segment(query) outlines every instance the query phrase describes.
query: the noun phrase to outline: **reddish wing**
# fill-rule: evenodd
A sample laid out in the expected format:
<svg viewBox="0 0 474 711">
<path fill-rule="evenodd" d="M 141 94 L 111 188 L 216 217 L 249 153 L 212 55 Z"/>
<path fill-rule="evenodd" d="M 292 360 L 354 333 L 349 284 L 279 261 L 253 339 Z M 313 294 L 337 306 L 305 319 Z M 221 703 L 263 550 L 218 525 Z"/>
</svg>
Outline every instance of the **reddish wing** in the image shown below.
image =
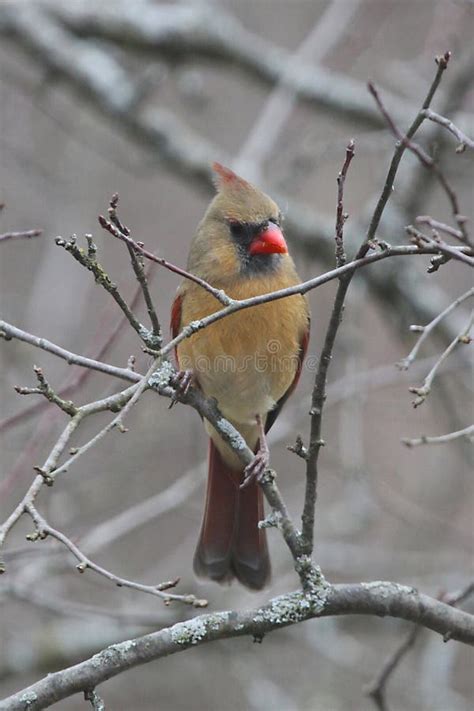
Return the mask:
<svg viewBox="0 0 474 711">
<path fill-rule="evenodd" d="M 298 355 L 298 364 L 295 376 L 290 386 L 277 403 L 274 409 L 270 412 L 268 414 L 265 427 L 265 432 L 268 432 L 274 423 L 280 413 L 283 406 L 298 384 L 304 360 L 307 350 L 309 341 L 310 331 L 309 326 L 301 340 Z"/>
<path fill-rule="evenodd" d="M 172 305 L 171 314 L 170 327 L 173 340 L 178 334 L 180 332 L 181 326 L 182 298 L 183 299 L 182 295 L 178 294 L 175 299 Z M 175 347 L 175 353 L 176 361 L 178 362 L 177 350 Z"/>
</svg>

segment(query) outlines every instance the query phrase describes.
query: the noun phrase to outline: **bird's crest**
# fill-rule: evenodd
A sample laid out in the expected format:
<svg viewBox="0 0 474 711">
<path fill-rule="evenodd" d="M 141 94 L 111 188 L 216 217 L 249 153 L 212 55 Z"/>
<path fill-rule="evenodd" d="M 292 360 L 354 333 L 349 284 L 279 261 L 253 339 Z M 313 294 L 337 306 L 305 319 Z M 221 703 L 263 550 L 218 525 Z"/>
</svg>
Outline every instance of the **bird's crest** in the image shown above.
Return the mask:
<svg viewBox="0 0 474 711">
<path fill-rule="evenodd" d="M 215 162 L 211 165 L 214 172 L 214 183 L 218 192 L 229 190 L 249 189 L 254 190 L 254 187 L 244 179 L 239 176 L 230 169 L 217 162 Z"/>
</svg>

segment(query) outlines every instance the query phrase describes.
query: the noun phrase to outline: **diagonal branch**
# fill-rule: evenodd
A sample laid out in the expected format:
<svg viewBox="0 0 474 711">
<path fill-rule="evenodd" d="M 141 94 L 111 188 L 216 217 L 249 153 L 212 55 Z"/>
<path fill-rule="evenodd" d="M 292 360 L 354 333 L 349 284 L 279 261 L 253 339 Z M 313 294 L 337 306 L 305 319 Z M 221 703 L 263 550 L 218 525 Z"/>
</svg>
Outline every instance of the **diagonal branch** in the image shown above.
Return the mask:
<svg viewBox="0 0 474 711">
<path fill-rule="evenodd" d="M 444 127 L 454 135 L 459 142 L 456 152 L 461 153 L 467 148 L 474 150 L 474 141 L 471 139 L 463 132 L 451 121 L 447 118 L 431 110 L 427 109 L 423 113 L 426 118 Z"/>
<path fill-rule="evenodd" d="M 421 335 L 408 355 L 401 361 L 397 364 L 400 369 L 407 370 L 416 358 L 420 347 L 440 322 L 462 303 L 470 298 L 474 297 L 474 287 L 473 287 L 457 298 L 426 326 L 412 326 L 410 330 L 418 332 L 421 332 Z"/>
<path fill-rule="evenodd" d="M 398 141 L 400 147 L 408 148 L 411 152 L 415 154 L 425 168 L 432 172 L 445 192 L 450 203 L 453 216 L 457 223 L 462 236 L 462 240 L 464 244 L 471 245 L 465 226 L 465 217 L 460 212 L 457 195 L 448 182 L 444 174 L 435 162 L 424 150 L 421 146 L 411 140 L 414 133 L 410 134 L 410 129 L 405 136 L 400 130 L 386 108 L 377 90 L 373 84 L 369 83 L 368 87 L 370 92 L 374 98 L 391 131 Z M 427 107 L 424 107 L 419 116 L 422 121 L 426 116 L 425 112 Z M 449 61 L 449 53 L 446 53 L 444 59 Z"/>
<path fill-rule="evenodd" d="M 406 142 L 400 141 L 395 149 L 383 189 L 376 206 L 370 222 L 364 242 L 360 248 L 357 257 L 363 256 L 366 254 L 371 242 L 376 236 L 384 210 L 392 194 L 395 179 L 400 162 L 406 149 Z M 444 55 L 436 58 L 437 67 L 437 71 L 420 110 L 407 131 L 405 138 L 409 140 L 413 137 L 423 122 L 425 117 L 422 112 L 428 109 L 441 81 L 442 76 L 448 65 L 451 56 L 451 52 L 446 52 Z M 370 92 L 373 85 L 369 84 Z"/>
<path fill-rule="evenodd" d="M 470 333 L 474 320 L 474 309 L 466 326 L 442 353 L 433 366 L 424 380 L 422 385 L 418 387 L 413 386 L 409 388 L 409 391 L 417 396 L 413 402 L 415 408 L 422 404 L 431 391 L 432 384 L 437 373 L 441 365 L 449 356 L 459 344 L 470 344 L 472 340 Z"/>
<path fill-rule="evenodd" d="M 80 264 L 93 274 L 95 281 L 107 291 L 115 301 L 127 319 L 133 329 L 140 337 L 147 347 L 153 348 L 157 345 L 156 340 L 153 336 L 137 319 L 121 295 L 116 284 L 110 278 L 103 268 L 96 259 L 96 248 L 90 236 L 86 235 L 86 239 L 88 243 L 88 249 L 87 253 L 81 248 L 77 247 L 75 235 L 67 241 L 58 236 L 55 241 L 56 245 L 64 248 Z"/>
<path fill-rule="evenodd" d="M 124 231 L 110 221 L 105 219 L 101 214 L 98 219 L 99 223 L 103 229 L 107 230 L 111 235 L 124 242 L 135 252 L 141 254 L 151 261 L 157 263 L 170 271 L 179 275 L 196 283 L 210 293 L 221 303 L 225 306 L 232 304 L 234 300 L 227 296 L 223 290 L 217 289 L 201 278 L 169 262 L 165 259 L 156 255 L 144 248 L 143 244 L 137 242 L 131 238 L 130 234 Z"/>
<path fill-rule="evenodd" d="M 396 669 L 404 657 L 414 646 L 422 629 L 420 626 L 415 625 L 411 627 L 408 633 L 399 644 L 393 653 L 389 655 L 380 670 L 369 685 L 365 688 L 365 692 L 373 701 L 378 711 L 388 711 L 385 695 L 386 685 L 390 677 Z"/>
<path fill-rule="evenodd" d="M 156 347 L 160 348 L 162 344 L 162 338 L 161 329 L 148 286 L 148 282 L 143 263 L 138 257 L 135 250 L 131 246 L 127 244 L 133 269 L 143 295 L 152 327 L 152 332 L 156 343 Z M 108 212 L 110 221 L 124 234 L 130 235 L 130 229 L 122 224 L 117 215 L 117 208 L 119 200 L 119 193 L 114 193 L 110 202 Z"/>
<path fill-rule="evenodd" d="M 94 562 L 88 557 L 63 533 L 53 528 L 37 510 L 32 503 L 25 504 L 25 510 L 32 518 L 36 527 L 35 533 L 29 534 L 28 539 L 33 541 L 50 536 L 61 543 L 75 556 L 79 563 L 76 567 L 80 573 L 84 573 L 86 569 L 90 569 L 114 583 L 119 587 L 125 587 L 159 597 L 167 604 L 172 601 L 176 601 L 191 605 L 199 608 L 207 606 L 207 601 L 197 598 L 193 595 L 180 595 L 168 592 L 178 584 L 180 578 L 156 585 L 146 585 L 128 580 L 116 575 Z"/>
<path fill-rule="evenodd" d="M 55 355 L 72 365 L 76 365 L 101 372 L 131 382 L 138 382 L 141 378 L 138 374 L 128 369 L 118 367 L 71 352 L 43 338 L 22 330 L 4 321 L 0 320 L 0 338 L 7 340 L 16 339 Z"/>
</svg>

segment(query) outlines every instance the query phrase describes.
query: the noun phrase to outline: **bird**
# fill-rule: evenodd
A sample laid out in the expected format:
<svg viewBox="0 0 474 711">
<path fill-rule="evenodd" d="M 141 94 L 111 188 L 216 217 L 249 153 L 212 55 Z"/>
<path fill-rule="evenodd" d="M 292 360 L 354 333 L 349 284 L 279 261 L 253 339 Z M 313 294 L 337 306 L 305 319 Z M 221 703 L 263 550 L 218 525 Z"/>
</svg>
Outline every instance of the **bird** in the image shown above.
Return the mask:
<svg viewBox="0 0 474 711">
<path fill-rule="evenodd" d="M 194 569 L 196 576 L 227 584 L 235 579 L 251 590 L 261 590 L 270 581 L 271 567 L 265 530 L 257 524 L 265 518 L 263 492 L 258 482 L 269 463 L 269 452 L 265 437 L 298 382 L 307 350 L 310 330 L 310 317 L 307 298 L 299 293 L 233 313 L 180 341 L 175 350 L 178 369 L 174 385 L 186 392 L 191 385 L 199 389 L 206 397 L 215 399 L 222 415 L 237 429 L 256 456 L 251 464 L 245 468 L 236 454 L 207 420 L 203 421 L 209 438 L 208 476 L 204 515 L 194 558 Z M 300 280 L 283 234 L 281 211 L 272 198 L 228 168 L 218 163 L 212 163 L 216 193 L 199 224 L 190 247 L 187 270 L 234 299 L 243 299 L 299 284 Z M 184 279 L 177 291 L 171 310 L 171 331 L 173 339 L 187 325 L 221 309 L 222 305 L 213 295 L 191 280 Z"/>
</svg>

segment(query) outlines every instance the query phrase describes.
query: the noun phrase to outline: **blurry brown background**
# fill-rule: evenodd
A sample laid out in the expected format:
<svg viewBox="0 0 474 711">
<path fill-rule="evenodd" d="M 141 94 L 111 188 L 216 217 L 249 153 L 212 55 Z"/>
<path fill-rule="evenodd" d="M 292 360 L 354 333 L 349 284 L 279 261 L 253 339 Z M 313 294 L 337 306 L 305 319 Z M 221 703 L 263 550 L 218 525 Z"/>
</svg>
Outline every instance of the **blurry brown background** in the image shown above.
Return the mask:
<svg viewBox="0 0 474 711">
<path fill-rule="evenodd" d="M 121 195 L 120 216 L 149 248 L 180 265 L 185 265 L 189 241 L 210 197 L 204 181 L 188 179 L 104 111 L 26 48 L 27 42 L 6 29 L 8 12 L 28 9 L 28 2 L 0 3 L 0 202 L 5 202 L 0 232 L 38 227 L 45 231 L 39 239 L 1 244 L 1 318 L 70 349 L 93 357 L 121 317 L 113 302 L 71 258 L 54 244 L 54 237 L 93 233 L 102 263 L 129 300 L 136 289 L 125 249 L 98 229 L 97 219 L 115 190 Z M 472 460 L 468 442 L 409 450 L 400 443 L 401 437 L 444 433 L 466 426 L 472 418 L 472 391 L 466 357 L 453 356 L 423 407 L 413 411 L 408 386 L 421 383 L 430 366 L 424 363 L 403 375 L 394 366 L 412 346 L 410 309 L 377 302 L 360 273 L 350 292 L 331 371 L 317 510 L 316 558 L 330 582 L 389 579 L 415 586 L 432 595 L 461 587 L 472 575 Z M 339 618 L 321 620 L 274 633 L 257 646 L 246 638 L 220 642 L 131 671 L 106 683 L 100 690 L 110 710 L 240 710 L 370 709 L 362 690 L 407 627 L 393 620 Z M 166 608 L 152 597 L 114 587 L 91 572 L 78 576 L 72 557 L 45 555 L 56 548 L 49 543 L 24 544 L 30 523 L 25 520 L 8 540 L 8 572 L 0 582 L 0 691 L 1 697 L 112 642 L 185 618 L 193 612 L 179 605 Z M 197 414 L 181 405 L 168 412 L 167 403 L 148 393 L 128 418 L 129 433 L 109 435 L 42 496 L 40 506 L 53 524 L 81 543 L 98 526 L 134 505 L 151 499 L 205 460 L 207 443 Z M 474 3 L 439 0 L 338 2 L 342 18 L 328 29 L 336 34 L 320 57 L 314 45 L 305 57 L 363 85 L 369 78 L 401 100 L 398 108 L 419 106 L 434 73 L 433 55 L 452 49 L 453 59 L 433 108 L 441 105 L 457 67 L 470 59 Z M 345 113 L 298 101 L 260 173 L 262 185 L 287 197 L 286 211 L 296 201 L 304 202 L 331 224 L 334 218 L 337 175 L 349 137 L 356 139 L 356 157 L 345 189 L 352 230 L 382 186 L 393 141 L 386 131 Z M 215 58 L 149 52 L 86 34 L 86 40 L 124 69 L 132 82 L 145 83 L 148 92 L 136 111 L 166 110 L 232 159 L 238 155 L 274 88 L 236 66 Z M 194 580 L 191 562 L 203 505 L 203 467 L 160 500 L 165 511 L 120 537 L 117 533 L 91 557 L 118 574 L 147 584 L 181 576 L 180 590 L 209 598 L 211 610 L 251 606 L 297 586 L 291 560 L 277 532 L 269 531 L 275 573 L 270 589 L 254 595 L 237 586 L 222 588 Z M 390 709 L 452 711 L 472 707 L 473 651 L 425 632 L 389 685 Z M 241 25 L 267 42 L 295 52 L 327 14 L 330 3 L 313 0 L 231 0 L 210 6 L 237 19 Z M 48 410 L 1 435 L 0 506 L 2 521 L 20 499 L 33 477 L 32 466 L 44 461 L 64 420 Z M 308 432 L 307 412 L 313 373 L 309 366 L 292 400 L 274 429 L 272 456 L 282 490 L 296 518 L 303 502 L 304 468 L 285 446 Z M 32 365 L 41 365 L 53 386 L 62 385 L 71 369 L 65 363 L 17 341 L 1 345 L 1 417 L 11 416 L 32 402 L 13 393 L 12 384 L 33 385 Z M 469 286 L 468 272 L 456 263 L 428 278 L 422 258 L 412 279 L 421 294 L 435 278 L 447 304 Z M 472 156 L 455 156 L 453 141 L 442 158 L 467 215 L 472 207 Z M 330 285 L 311 293 L 313 325 L 310 353 L 317 357 L 335 289 Z M 143 370 L 148 361 L 131 329 L 125 325 L 104 358 L 123 366 L 131 353 L 137 355 L 137 369 Z M 151 286 L 163 325 L 167 323 L 177 278 L 157 268 Z M 103 2 L 65 3 L 72 12 L 140 13 L 143 2 Z M 120 384 L 94 373 L 72 398 L 80 404 L 117 390 Z M 418 212 L 449 219 L 443 196 L 429 187 L 418 198 Z M 293 249 L 302 278 L 330 268 L 326 259 L 310 258 L 294 242 Z M 457 106 L 467 131 L 474 95 L 468 81 Z M 99 416 L 87 422 L 76 440 L 84 443 L 106 419 Z M 441 350 L 443 341 L 431 339 L 420 355 L 420 360 Z M 57 705 L 61 709 L 83 709 L 85 702 L 78 696 Z M 391 242 L 404 241 L 402 229 L 386 235 Z M 189 2 L 184 6 L 198 13 L 201 3 Z M 400 260 L 391 267 L 402 272 L 407 266 Z M 97 58 L 96 72 L 106 71 Z M 209 162 L 218 156 L 209 148 Z"/>
</svg>

